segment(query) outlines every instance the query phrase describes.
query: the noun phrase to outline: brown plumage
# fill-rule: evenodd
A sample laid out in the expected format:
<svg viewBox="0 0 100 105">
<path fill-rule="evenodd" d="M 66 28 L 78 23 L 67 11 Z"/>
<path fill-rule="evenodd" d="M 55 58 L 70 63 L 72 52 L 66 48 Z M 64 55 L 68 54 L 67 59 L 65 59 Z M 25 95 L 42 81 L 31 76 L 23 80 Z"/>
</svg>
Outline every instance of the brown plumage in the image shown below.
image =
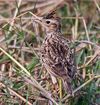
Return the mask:
<svg viewBox="0 0 100 105">
<path fill-rule="evenodd" d="M 61 32 L 61 28 L 60 19 L 56 16 L 54 16 L 56 15 L 52 13 L 48 15 L 44 18 L 40 20 L 41 24 L 45 27 L 45 31 L 46 33 L 45 38 L 42 45 L 41 46 L 41 52 L 40 52 L 41 54 L 40 59 L 41 59 L 43 64 L 47 70 L 50 74 L 56 77 L 58 77 L 62 78 L 64 87 L 67 92 L 67 93 L 72 94 L 72 88 L 71 81 L 72 81 L 76 71 L 76 67 L 75 66 L 73 54 L 70 48 L 69 47 L 70 42 L 63 37 Z"/>
</svg>

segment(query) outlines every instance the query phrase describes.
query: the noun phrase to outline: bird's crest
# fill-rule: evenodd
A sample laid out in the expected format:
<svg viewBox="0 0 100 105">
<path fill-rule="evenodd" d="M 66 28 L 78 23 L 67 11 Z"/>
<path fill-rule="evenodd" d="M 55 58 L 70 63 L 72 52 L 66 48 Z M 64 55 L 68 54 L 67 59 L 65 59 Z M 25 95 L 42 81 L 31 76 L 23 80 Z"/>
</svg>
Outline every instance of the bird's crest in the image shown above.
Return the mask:
<svg viewBox="0 0 100 105">
<path fill-rule="evenodd" d="M 60 20 L 60 16 L 59 18 L 56 12 L 57 11 L 53 11 L 49 13 L 43 18 L 46 19 L 53 19 Z"/>
</svg>

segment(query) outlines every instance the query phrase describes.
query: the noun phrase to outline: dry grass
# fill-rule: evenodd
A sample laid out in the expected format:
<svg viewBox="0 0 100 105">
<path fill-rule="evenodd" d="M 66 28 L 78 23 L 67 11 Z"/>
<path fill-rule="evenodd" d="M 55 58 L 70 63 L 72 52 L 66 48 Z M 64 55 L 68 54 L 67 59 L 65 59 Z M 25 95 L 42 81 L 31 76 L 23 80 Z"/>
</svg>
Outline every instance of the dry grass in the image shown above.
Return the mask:
<svg viewBox="0 0 100 105">
<path fill-rule="evenodd" d="M 0 0 L 0 105 L 49 105 L 47 104 L 54 105 L 93 105 L 100 105 L 100 0 L 80 0 L 74 3 L 73 0 L 34 0 L 24 1 L 26 0 L 9 0 L 10 2 L 6 0 Z M 44 37 L 43 29 L 39 25 L 32 20 L 34 19 L 33 15 L 39 16 L 43 16 L 53 10 L 57 10 L 58 15 L 62 18 L 62 31 L 65 37 L 71 39 L 72 43 L 71 47 L 76 49 L 76 62 L 78 71 L 84 79 L 78 80 L 73 81 L 73 85 L 74 91 L 72 92 L 76 95 L 73 97 L 71 97 L 64 92 L 64 89 L 62 92 L 62 100 L 59 95 L 59 91 L 56 83 L 56 87 L 54 85 L 49 75 L 46 71 L 42 66 L 39 60 L 38 52 Z"/>
</svg>

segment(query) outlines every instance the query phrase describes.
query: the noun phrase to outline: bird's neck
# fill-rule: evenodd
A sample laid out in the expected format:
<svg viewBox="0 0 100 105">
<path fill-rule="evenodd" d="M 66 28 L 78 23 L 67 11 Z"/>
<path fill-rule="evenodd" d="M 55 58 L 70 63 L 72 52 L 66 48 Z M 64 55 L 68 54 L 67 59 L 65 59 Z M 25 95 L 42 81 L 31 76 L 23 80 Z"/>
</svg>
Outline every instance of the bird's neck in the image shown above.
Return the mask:
<svg viewBox="0 0 100 105">
<path fill-rule="evenodd" d="M 50 40 L 48 39 L 53 38 L 61 34 L 61 32 L 59 31 L 50 31 L 52 32 L 47 32 L 45 36 L 45 41 Z"/>
<path fill-rule="evenodd" d="M 46 31 L 46 35 L 53 35 L 51 34 L 58 35 L 54 33 L 60 33 L 62 31 L 58 30 L 52 30 L 50 31 Z"/>
</svg>

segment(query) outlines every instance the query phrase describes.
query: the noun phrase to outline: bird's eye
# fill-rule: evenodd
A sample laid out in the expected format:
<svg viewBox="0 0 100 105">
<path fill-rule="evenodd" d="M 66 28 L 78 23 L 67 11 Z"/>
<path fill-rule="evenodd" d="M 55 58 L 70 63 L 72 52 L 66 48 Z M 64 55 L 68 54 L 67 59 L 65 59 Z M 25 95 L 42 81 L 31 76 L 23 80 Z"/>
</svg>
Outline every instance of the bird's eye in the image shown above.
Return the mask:
<svg viewBox="0 0 100 105">
<path fill-rule="evenodd" d="M 51 22 L 48 20 L 45 22 L 48 24 Z"/>
</svg>

